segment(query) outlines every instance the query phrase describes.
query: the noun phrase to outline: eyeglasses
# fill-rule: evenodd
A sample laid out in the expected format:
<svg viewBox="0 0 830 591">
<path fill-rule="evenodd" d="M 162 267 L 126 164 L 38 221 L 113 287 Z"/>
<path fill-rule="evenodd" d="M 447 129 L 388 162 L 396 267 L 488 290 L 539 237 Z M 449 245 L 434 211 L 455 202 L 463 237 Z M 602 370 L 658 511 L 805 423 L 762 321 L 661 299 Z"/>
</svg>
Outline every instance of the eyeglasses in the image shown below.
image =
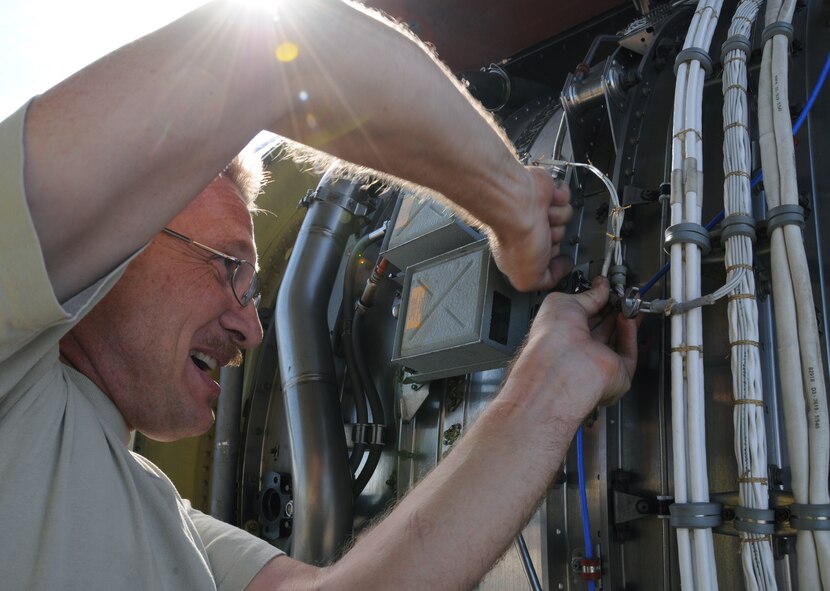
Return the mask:
<svg viewBox="0 0 830 591">
<path fill-rule="evenodd" d="M 235 297 L 241 306 L 245 307 L 253 300 L 255 306 L 259 306 L 260 294 L 258 287 L 258 277 L 255 266 L 246 260 L 242 260 L 195 241 L 189 237 L 166 227 L 162 230 L 166 234 L 195 246 L 223 259 L 225 267 L 228 273 L 228 279 Z"/>
</svg>

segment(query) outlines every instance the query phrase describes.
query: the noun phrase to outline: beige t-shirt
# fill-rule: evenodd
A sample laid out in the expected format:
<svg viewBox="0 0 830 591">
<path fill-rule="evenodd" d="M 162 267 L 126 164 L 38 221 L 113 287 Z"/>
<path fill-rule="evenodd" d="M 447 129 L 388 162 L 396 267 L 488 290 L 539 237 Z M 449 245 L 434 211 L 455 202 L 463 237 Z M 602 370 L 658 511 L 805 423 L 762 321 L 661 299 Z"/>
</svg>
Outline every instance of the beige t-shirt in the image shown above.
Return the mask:
<svg viewBox="0 0 830 591">
<path fill-rule="evenodd" d="M 14 590 L 165 590 L 244 589 L 255 574 L 281 551 L 250 534 L 192 509 L 158 468 L 127 449 L 128 428 L 111 400 L 82 374 L 59 363 L 58 341 L 119 279 L 128 262 L 61 306 L 55 299 L 25 199 L 23 184 L 23 135 L 25 107 L 0 124 L 0 549 L 0 588 Z"/>
</svg>

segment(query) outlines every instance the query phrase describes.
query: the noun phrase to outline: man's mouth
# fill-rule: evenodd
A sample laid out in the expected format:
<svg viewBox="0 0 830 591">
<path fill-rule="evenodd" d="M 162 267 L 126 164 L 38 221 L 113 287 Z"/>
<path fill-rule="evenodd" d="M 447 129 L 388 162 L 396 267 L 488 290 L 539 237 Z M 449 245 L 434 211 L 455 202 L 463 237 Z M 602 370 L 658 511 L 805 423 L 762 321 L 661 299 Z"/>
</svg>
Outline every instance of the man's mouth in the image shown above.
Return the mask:
<svg viewBox="0 0 830 591">
<path fill-rule="evenodd" d="M 218 366 L 218 362 L 215 358 L 198 351 L 190 351 L 190 358 L 200 371 L 208 372 L 214 369 Z"/>
</svg>

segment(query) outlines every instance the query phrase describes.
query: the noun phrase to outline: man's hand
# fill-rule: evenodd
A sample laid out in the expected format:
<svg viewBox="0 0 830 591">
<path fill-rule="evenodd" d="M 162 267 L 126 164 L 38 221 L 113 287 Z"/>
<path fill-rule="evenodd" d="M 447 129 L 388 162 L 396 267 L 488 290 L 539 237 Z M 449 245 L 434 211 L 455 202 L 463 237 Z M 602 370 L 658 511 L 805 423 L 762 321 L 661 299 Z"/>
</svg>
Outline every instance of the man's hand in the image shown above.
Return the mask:
<svg viewBox="0 0 830 591">
<path fill-rule="evenodd" d="M 598 405 L 612 404 L 629 390 L 636 365 L 637 354 L 636 343 L 637 321 L 626 319 L 616 312 L 607 313 L 609 287 L 606 278 L 596 278 L 590 291 L 572 295 L 555 293 L 548 296 L 536 316 L 526 344 L 511 373 L 511 379 L 533 381 L 526 385 L 538 387 L 540 381 L 548 385 L 547 389 L 557 397 L 556 412 L 581 420 Z"/>
<path fill-rule="evenodd" d="M 564 237 L 566 223 L 571 219 L 570 190 L 562 183 L 554 180 L 548 172 L 538 167 L 528 167 L 529 186 L 529 196 L 527 200 L 517 203 L 514 211 L 510 214 L 517 223 L 505 223 L 503 228 L 494 228 L 491 237 L 491 246 L 497 265 L 508 277 L 515 288 L 524 291 L 552 289 L 566 273 L 570 271 L 571 265 L 568 259 L 557 257 L 560 243 Z"/>
</svg>

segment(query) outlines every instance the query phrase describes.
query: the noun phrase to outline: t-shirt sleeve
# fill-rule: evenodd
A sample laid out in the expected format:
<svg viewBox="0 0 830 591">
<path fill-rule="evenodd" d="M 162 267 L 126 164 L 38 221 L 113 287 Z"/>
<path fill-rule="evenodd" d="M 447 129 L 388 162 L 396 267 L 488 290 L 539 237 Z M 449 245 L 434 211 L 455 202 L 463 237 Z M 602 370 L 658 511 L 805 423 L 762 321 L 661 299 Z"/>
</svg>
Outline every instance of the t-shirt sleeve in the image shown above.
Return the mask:
<svg viewBox="0 0 830 591">
<path fill-rule="evenodd" d="M 239 528 L 223 522 L 192 508 L 189 503 L 185 502 L 190 517 L 207 552 L 209 562 L 218 591 L 235 591 L 244 590 L 257 573 L 272 559 L 283 554 L 281 550 Z"/>
<path fill-rule="evenodd" d="M 0 123 L 0 404 L 8 392 L 22 383 L 38 363 L 57 361 L 57 343 L 107 292 L 119 279 L 132 257 L 120 265 L 106 276 L 65 302 L 58 302 L 49 278 L 39 240 L 29 210 L 24 187 L 24 130 L 28 102 L 15 113 Z"/>
<path fill-rule="evenodd" d="M 56 300 L 46 270 L 40 246 L 28 208 L 24 188 L 24 158 L 23 133 L 27 104 L 0 124 L 0 190 L 2 194 L 2 214 L 0 218 L 0 307 L 0 362 L 5 361 L 12 353 L 26 344 L 39 332 L 45 328 L 67 320 L 69 316 Z"/>
</svg>

